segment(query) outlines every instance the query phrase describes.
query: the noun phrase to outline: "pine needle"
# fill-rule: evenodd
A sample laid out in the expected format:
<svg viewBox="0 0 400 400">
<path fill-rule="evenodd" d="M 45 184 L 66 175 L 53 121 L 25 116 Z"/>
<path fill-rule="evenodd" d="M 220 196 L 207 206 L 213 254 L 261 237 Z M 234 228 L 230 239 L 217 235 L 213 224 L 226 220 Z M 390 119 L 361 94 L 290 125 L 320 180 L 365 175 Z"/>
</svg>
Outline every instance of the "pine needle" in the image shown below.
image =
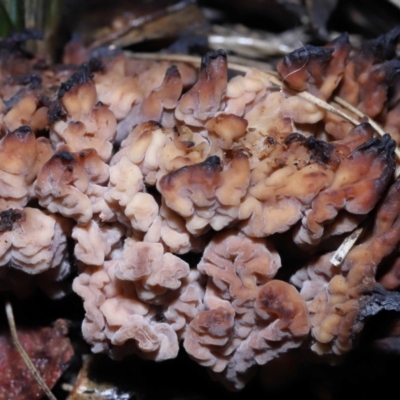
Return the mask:
<svg viewBox="0 0 400 400">
<path fill-rule="evenodd" d="M 12 308 L 11 303 L 7 300 L 5 308 L 10 330 L 12 340 L 14 344 L 26 365 L 34 377 L 38 384 L 45 393 L 47 397 L 51 400 L 57 400 L 41 376 L 39 372 L 34 365 L 28 355 L 19 341 L 18 337 Z"/>
</svg>

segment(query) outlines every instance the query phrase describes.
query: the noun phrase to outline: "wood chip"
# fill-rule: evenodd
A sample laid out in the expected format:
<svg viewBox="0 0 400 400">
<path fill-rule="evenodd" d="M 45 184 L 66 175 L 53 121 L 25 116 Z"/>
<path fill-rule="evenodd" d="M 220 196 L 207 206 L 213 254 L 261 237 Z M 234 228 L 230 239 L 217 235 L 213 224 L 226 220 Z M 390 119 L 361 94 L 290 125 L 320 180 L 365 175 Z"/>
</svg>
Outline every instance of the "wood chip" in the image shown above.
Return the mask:
<svg viewBox="0 0 400 400">
<path fill-rule="evenodd" d="M 363 230 L 362 226 L 361 228 L 356 229 L 352 234 L 345 239 L 341 245 L 334 254 L 330 260 L 331 264 L 335 266 L 339 266 L 343 261 L 360 236 Z"/>
</svg>

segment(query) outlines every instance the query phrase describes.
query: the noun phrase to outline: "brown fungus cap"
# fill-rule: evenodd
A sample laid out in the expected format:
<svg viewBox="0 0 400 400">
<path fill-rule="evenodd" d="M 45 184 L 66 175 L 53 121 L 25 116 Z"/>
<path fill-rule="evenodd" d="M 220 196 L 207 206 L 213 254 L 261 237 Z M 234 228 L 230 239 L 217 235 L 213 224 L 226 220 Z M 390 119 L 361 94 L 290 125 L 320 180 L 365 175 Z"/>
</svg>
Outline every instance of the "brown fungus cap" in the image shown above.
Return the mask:
<svg viewBox="0 0 400 400">
<path fill-rule="evenodd" d="M 290 88 L 300 91 L 308 90 L 311 93 L 325 99 L 329 98 L 339 83 L 344 72 L 345 65 L 351 49 L 348 34 L 342 34 L 342 35 L 324 47 L 319 47 L 307 45 L 285 56 L 283 60 L 278 64 L 277 69 L 283 81 L 288 84 Z"/>
<path fill-rule="evenodd" d="M 156 121 L 162 123 L 165 127 L 165 122 L 163 120 L 163 113 L 164 109 L 169 110 L 174 110 L 183 91 L 183 85 L 179 71 L 177 67 L 173 65 L 166 72 L 164 80 L 161 86 L 153 90 L 141 103 L 138 112 L 138 118 L 137 123 L 149 121 Z"/>
<path fill-rule="evenodd" d="M 187 220 L 187 229 L 195 235 L 200 234 L 210 225 L 214 230 L 220 230 L 233 221 L 237 219 L 240 203 L 248 188 L 250 175 L 248 159 L 244 154 L 238 153 L 229 164 L 223 167 L 218 156 L 208 157 L 204 162 L 181 168 L 162 177 L 158 184 L 158 188 L 165 200 L 165 204 Z"/>
<path fill-rule="evenodd" d="M 69 266 L 67 252 L 67 238 L 70 234 L 71 228 L 71 223 L 62 217 L 44 212 L 38 209 L 29 207 L 19 210 L 10 210 L 0 213 L 1 217 L 2 227 L 0 234 L 0 264 L 2 268 L 11 267 L 32 275 L 36 275 L 48 270 L 57 268 L 61 265 L 69 270 Z"/>
<path fill-rule="evenodd" d="M 323 224 L 331 221 L 336 217 L 339 210 L 343 209 L 353 214 L 368 214 L 376 204 L 387 186 L 393 174 L 395 166 L 394 155 L 395 142 L 387 134 L 381 139 L 373 138 L 360 146 L 341 162 L 329 187 L 319 193 L 312 203 L 311 209 L 305 213 L 300 230 L 295 237 L 295 242 L 299 244 L 304 243 L 312 244 L 319 241 L 323 233 Z"/>
<path fill-rule="evenodd" d="M 128 238 L 125 242 L 121 260 L 116 267 L 115 274 L 118 279 L 126 281 L 130 281 L 135 282 L 136 292 L 140 300 L 150 303 L 158 303 L 162 301 L 162 296 L 169 290 L 177 290 L 181 285 L 181 280 L 189 275 L 189 267 L 187 263 L 170 253 L 165 253 L 162 244 L 158 243 L 153 243 L 137 242 Z"/>
<path fill-rule="evenodd" d="M 220 110 L 221 102 L 226 90 L 227 80 L 227 59 L 226 54 L 222 49 L 217 51 L 208 53 L 203 57 L 198 75 L 198 79 L 195 85 L 186 93 L 182 96 L 175 111 L 175 115 L 177 119 L 182 121 L 189 126 L 201 126 L 209 119 L 214 116 L 215 113 Z"/>
<path fill-rule="evenodd" d="M 85 224 L 89 222 L 94 214 L 101 213 L 107 214 L 109 209 L 104 200 L 103 196 L 107 188 L 100 185 L 107 181 L 108 177 L 108 169 L 98 156 L 96 151 L 92 149 L 83 150 L 78 153 L 72 153 L 67 146 L 62 146 L 42 168 L 39 173 L 34 185 L 35 192 L 40 204 L 51 212 L 58 212 L 67 217 L 73 218 L 80 224 Z"/>
<path fill-rule="evenodd" d="M 73 74 L 68 80 L 61 84 L 58 94 L 58 96 L 61 100 L 61 102 L 67 113 L 67 115 L 73 118 L 79 118 L 80 115 L 89 113 L 93 108 L 97 100 L 97 96 L 92 74 L 88 71 L 88 67 L 85 63 L 79 71 Z"/>
<path fill-rule="evenodd" d="M 245 136 L 248 124 L 247 120 L 236 115 L 232 114 L 227 114 L 221 113 L 216 116 L 208 121 L 205 125 L 208 131 L 214 133 L 218 138 L 218 143 L 221 148 L 227 149 L 231 148 L 234 141 Z"/>
<path fill-rule="evenodd" d="M 47 139 L 43 138 L 36 139 L 34 134 L 28 126 L 22 126 L 14 131 L 9 133 L 2 138 L 0 142 L 0 205 L 2 209 L 10 207 L 21 207 L 25 206 L 32 195 L 32 185 L 40 168 L 51 157 L 52 153 L 51 147 Z"/>
</svg>

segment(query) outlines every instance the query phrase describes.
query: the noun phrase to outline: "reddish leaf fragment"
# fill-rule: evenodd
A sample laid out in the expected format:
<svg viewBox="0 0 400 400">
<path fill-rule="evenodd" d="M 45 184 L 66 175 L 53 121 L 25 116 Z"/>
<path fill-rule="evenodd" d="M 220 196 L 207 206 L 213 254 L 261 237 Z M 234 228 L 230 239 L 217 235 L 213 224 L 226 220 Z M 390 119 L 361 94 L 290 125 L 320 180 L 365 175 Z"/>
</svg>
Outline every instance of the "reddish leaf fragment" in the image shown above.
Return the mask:
<svg viewBox="0 0 400 400">
<path fill-rule="evenodd" d="M 67 334 L 67 325 L 65 321 L 60 319 L 56 321 L 55 326 L 53 327 L 18 329 L 18 334 L 19 340 L 35 366 L 48 386 L 52 388 L 68 366 L 73 354 L 73 349 Z M 2 350 L 0 354 L 0 400 L 13 399 L 13 400 L 40 399 L 44 394 L 40 388 L 31 372 L 28 369 L 12 342 L 11 336 L 7 331 L 0 333 L 0 347 Z"/>
</svg>

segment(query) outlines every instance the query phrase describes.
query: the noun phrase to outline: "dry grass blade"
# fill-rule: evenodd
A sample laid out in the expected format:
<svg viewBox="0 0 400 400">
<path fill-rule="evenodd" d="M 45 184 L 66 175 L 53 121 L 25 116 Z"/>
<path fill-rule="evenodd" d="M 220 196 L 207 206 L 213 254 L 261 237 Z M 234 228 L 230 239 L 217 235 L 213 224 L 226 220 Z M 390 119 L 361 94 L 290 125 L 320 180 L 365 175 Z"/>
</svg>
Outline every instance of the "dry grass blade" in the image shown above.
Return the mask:
<svg viewBox="0 0 400 400">
<path fill-rule="evenodd" d="M 41 376 L 39 372 L 34 365 L 30 359 L 28 355 L 19 341 L 16 328 L 12 307 L 10 302 L 8 300 L 5 307 L 7 318 L 9 325 L 12 340 L 15 346 L 23 359 L 26 365 L 34 377 L 38 384 L 45 393 L 47 397 L 51 400 L 57 400 Z"/>
</svg>

